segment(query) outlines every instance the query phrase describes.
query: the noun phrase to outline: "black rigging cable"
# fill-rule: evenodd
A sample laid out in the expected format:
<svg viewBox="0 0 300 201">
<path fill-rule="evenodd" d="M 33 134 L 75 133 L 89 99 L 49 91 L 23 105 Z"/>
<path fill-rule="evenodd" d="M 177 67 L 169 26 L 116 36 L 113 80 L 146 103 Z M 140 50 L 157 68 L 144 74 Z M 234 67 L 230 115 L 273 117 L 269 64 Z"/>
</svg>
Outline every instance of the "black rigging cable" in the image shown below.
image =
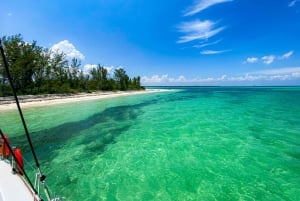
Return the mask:
<svg viewBox="0 0 300 201">
<path fill-rule="evenodd" d="M 37 167 L 40 171 L 40 166 L 38 160 L 38 159 L 34 150 L 27 126 L 22 112 L 18 98 L 16 92 L 9 69 L 5 54 L 4 55 L 4 51 L 1 40 L 0 38 L 0 47 L 1 53 L 3 60 L 4 65 L 7 75 L 9 81 L 12 89 L 13 93 L 18 109 L 20 115 L 27 139 L 30 146 L 31 151 L 33 155 Z"/>
<path fill-rule="evenodd" d="M 16 102 L 20 117 L 21 118 L 25 133 L 33 156 L 37 167 L 39 176 L 44 188 L 44 190 L 48 200 L 49 201 L 51 200 L 49 191 L 45 181 L 46 176 L 42 174 L 40 167 L 40 165 L 34 149 L 32 143 L 29 133 L 20 105 L 12 79 L 9 69 L 8 65 L 2 44 L 1 37 L 0 39 L 0 47 L 1 55 L 3 59 L 4 66 L 7 74 L 8 79 L 12 89 L 14 97 Z M 56 197 L 54 200 L 60 200 L 60 199 Z M 33 188 L 35 192 L 36 194 L 36 190 Z M 31 184 L 29 177 L 28 179 Z M 2 132 L 1 130 L 1 134 L 2 136 Z M 26 178 L 27 178 L 27 177 L 25 174 Z"/>
<path fill-rule="evenodd" d="M 34 191 L 35 195 L 39 197 L 38 191 L 36 190 L 27 174 L 25 171 L 25 170 L 17 159 L 15 155 L 13 150 L 7 140 L 4 136 L 4 135 L 1 129 L 0 130 L 0 134 L 2 138 L 4 141 L 4 142 L 7 146 L 8 147 L 11 154 L 14 159 L 14 160 L 22 171 L 22 172 L 24 175 L 32 190 Z M 41 198 L 38 199 L 42 200 Z"/>
</svg>

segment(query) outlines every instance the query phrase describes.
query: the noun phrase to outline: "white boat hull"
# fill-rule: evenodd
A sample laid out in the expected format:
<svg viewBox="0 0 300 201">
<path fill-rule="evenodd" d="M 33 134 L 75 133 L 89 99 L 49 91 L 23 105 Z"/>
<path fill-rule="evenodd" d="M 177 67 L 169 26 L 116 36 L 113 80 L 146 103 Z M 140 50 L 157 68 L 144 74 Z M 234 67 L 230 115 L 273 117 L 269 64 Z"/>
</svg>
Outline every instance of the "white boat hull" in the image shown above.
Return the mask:
<svg viewBox="0 0 300 201">
<path fill-rule="evenodd" d="M 23 177 L 18 174 L 13 174 L 11 165 L 6 161 L 0 159 L 0 201 L 33 201 L 38 200 L 34 193 Z"/>
</svg>

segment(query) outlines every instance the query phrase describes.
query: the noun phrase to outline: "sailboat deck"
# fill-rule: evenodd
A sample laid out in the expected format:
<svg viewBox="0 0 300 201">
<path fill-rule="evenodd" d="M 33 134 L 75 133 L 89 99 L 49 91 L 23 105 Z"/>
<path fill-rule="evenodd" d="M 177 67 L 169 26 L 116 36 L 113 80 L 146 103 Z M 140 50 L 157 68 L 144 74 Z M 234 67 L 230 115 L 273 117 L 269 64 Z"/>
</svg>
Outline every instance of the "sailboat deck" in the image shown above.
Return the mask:
<svg viewBox="0 0 300 201">
<path fill-rule="evenodd" d="M 8 162 L 0 159 L 0 201 L 28 201 L 32 201 L 36 200 L 34 194 L 31 190 L 27 185 L 21 176 L 17 174 L 13 174 L 12 172 L 12 168 Z"/>
</svg>

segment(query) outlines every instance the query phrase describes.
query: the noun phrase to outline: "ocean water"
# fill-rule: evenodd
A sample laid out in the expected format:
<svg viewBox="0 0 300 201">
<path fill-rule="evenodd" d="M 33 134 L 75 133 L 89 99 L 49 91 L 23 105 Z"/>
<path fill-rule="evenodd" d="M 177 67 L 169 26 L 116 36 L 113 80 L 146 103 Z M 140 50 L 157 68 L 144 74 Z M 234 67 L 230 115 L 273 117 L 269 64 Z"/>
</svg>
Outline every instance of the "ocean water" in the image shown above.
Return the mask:
<svg viewBox="0 0 300 201">
<path fill-rule="evenodd" d="M 296 201 L 300 200 L 300 87 L 169 87 L 173 91 L 101 100 L 88 101 L 37 108 L 25 109 L 24 113 L 41 166 L 42 171 L 47 175 L 47 182 L 52 192 L 62 196 L 67 200 L 73 201 L 118 200 L 155 200 L 159 201 L 210 200 L 287 200 Z M 0 128 L 9 135 L 12 143 L 22 148 L 26 161 L 26 168 L 28 173 L 35 164 L 26 145 L 26 140 L 16 111 L 0 112 Z"/>
</svg>

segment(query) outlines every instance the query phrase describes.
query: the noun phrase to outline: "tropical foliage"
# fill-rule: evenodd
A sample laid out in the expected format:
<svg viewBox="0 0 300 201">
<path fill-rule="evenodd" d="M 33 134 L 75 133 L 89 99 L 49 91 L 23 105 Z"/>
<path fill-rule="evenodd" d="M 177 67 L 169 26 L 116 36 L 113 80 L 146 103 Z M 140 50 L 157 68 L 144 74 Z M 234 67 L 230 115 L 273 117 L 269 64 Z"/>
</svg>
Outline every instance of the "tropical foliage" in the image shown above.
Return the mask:
<svg viewBox="0 0 300 201">
<path fill-rule="evenodd" d="M 98 64 L 97 68 L 93 68 L 88 72 L 84 72 L 81 66 L 81 61 L 74 57 L 70 62 L 64 53 L 52 52 L 52 51 L 37 45 L 36 41 L 29 43 L 24 42 L 21 34 L 2 38 L 2 43 L 5 51 L 6 57 L 11 73 L 14 86 L 18 94 L 35 94 L 64 93 L 87 92 L 102 90 L 139 90 L 144 89 L 140 83 L 140 77 L 138 76 L 131 79 L 123 68 L 115 69 L 112 76 L 105 67 Z M 0 58 L 0 96 L 12 95 L 11 93 L 2 58 Z"/>
</svg>

